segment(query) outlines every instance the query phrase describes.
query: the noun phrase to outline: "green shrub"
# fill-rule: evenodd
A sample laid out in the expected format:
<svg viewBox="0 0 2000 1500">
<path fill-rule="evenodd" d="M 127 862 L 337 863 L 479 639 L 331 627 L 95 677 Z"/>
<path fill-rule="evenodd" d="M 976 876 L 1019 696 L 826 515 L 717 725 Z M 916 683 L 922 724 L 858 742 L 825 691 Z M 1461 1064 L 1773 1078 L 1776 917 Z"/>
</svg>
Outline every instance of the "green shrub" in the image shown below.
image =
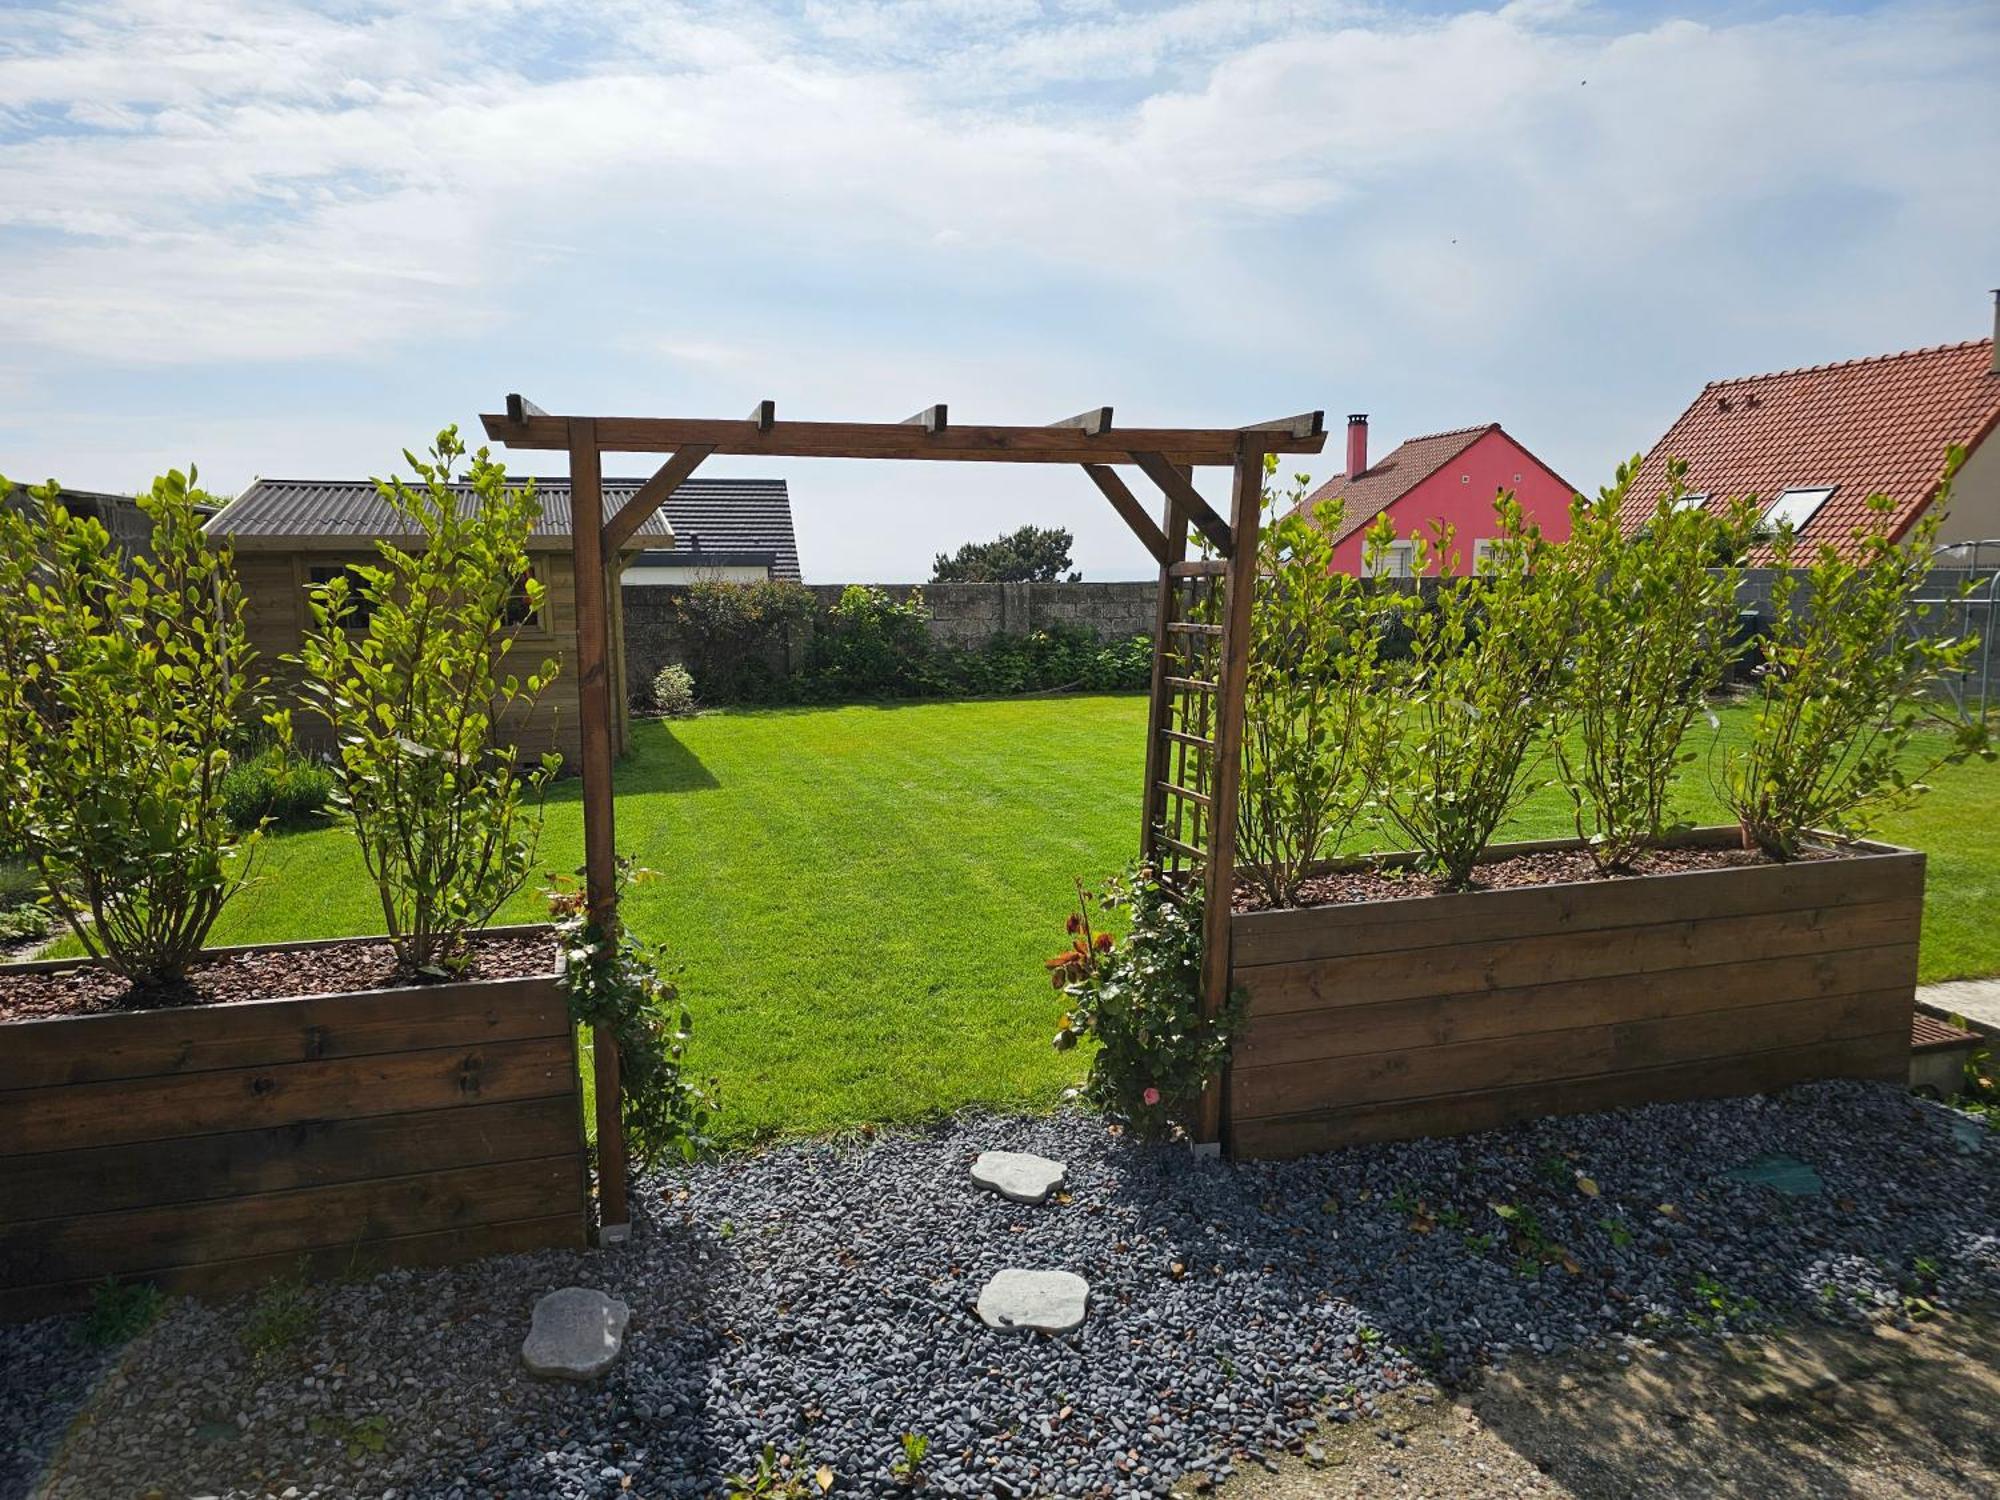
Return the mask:
<svg viewBox="0 0 2000 1500">
<path fill-rule="evenodd" d="M 780 579 L 753 583 L 697 582 L 675 604 L 687 667 L 710 703 L 773 702 L 798 695 L 789 670 L 796 644 L 804 639 L 818 609 L 814 595 L 800 584 Z"/>
<path fill-rule="evenodd" d="M 1960 723 L 1943 749 L 1915 767 L 1907 755 L 1918 732 L 1937 717 L 1927 693 L 1942 675 L 1959 670 L 1976 640 L 1925 634 L 1920 627 L 1932 610 L 1924 602 L 1936 539 L 1963 449 L 1950 450 L 1941 494 L 1903 542 L 1892 541 L 1888 529 L 1894 504 L 1887 496 L 1870 496 L 1868 523 L 1855 533 L 1852 556 L 1824 542 L 1802 557 L 1797 537 L 1785 529 L 1774 542 L 1772 615 L 1751 691 L 1756 710 L 1748 744 L 1722 755 L 1717 791 L 1741 822 L 1746 842 L 1777 859 L 1795 858 L 1815 829 L 1851 836 L 1865 835 L 1878 815 L 1927 791 L 1923 778 L 1944 764 L 1992 755 L 1985 723 Z"/>
<path fill-rule="evenodd" d="M 94 1287 L 91 1305 L 78 1330 L 82 1341 L 93 1347 L 110 1348 L 128 1342 L 148 1329 L 164 1308 L 166 1297 L 158 1286 L 147 1282 L 121 1283 L 113 1276 Z"/>
<path fill-rule="evenodd" d="M 651 686 L 651 700 L 656 711 L 671 717 L 684 717 L 694 714 L 696 706 L 694 682 L 687 668 L 677 663 L 667 663 L 654 676 Z"/>
<path fill-rule="evenodd" d="M 69 515 L 53 482 L 36 490 L 29 510 L 0 510 L 0 846 L 22 850 L 39 872 L 49 900 L 91 956 L 142 989 L 179 981 L 247 871 L 255 834 L 237 831 L 226 816 L 222 788 L 232 738 L 261 680 L 253 679 L 243 600 L 229 551 L 204 536 L 194 472 L 161 475 L 138 501 L 152 523 L 150 554 L 125 558 L 98 521 Z"/>
<path fill-rule="evenodd" d="M 1078 883 L 1078 909 L 1068 921 L 1069 946 L 1045 962 L 1053 984 L 1069 998 L 1054 1041 L 1059 1050 L 1071 1049 L 1085 1035 L 1098 1039 L 1083 1092 L 1095 1105 L 1123 1117 L 1140 1133 L 1160 1135 L 1196 1101 L 1226 1063 L 1232 1034 L 1242 1017 L 1240 994 L 1216 1017 L 1203 1016 L 1201 980 L 1202 920 L 1199 895 L 1174 902 L 1151 869 L 1136 865 L 1095 897 Z M 1093 917 L 1093 909 L 1130 909 L 1130 931 L 1122 943 Z"/>
<path fill-rule="evenodd" d="M 1755 508 L 1742 502 L 1721 513 L 1685 504 L 1685 464 L 1669 464 L 1669 483 L 1642 527 L 1628 536 L 1622 516 L 1639 462 L 1635 457 L 1593 503 L 1579 497 L 1571 508 L 1571 534 L 1561 553 L 1576 590 L 1576 619 L 1554 746 L 1563 785 L 1573 802 L 1576 828 L 1601 871 L 1626 870 L 1640 851 L 1661 841 L 1676 822 L 1669 804 L 1677 770 L 1697 754 L 1683 748 L 1693 722 L 1740 653 L 1735 601 L 1742 555 L 1754 525 Z"/>
<path fill-rule="evenodd" d="M 919 589 L 912 589 L 904 602 L 893 601 L 884 589 L 850 584 L 820 623 L 808 655 L 808 670 L 816 690 L 828 696 L 862 698 L 913 695 L 930 677 L 924 670 L 931 662 L 932 649 L 928 629 L 930 616 Z"/>
<path fill-rule="evenodd" d="M 559 758 L 526 769 L 494 740 L 502 715 L 526 716 L 558 668 L 549 658 L 524 679 L 504 670 L 522 622 L 542 608 L 543 585 L 530 571 L 525 546 L 540 508 L 531 484 L 512 489 L 484 448 L 470 458 L 468 500 L 453 484 L 453 465 L 467 452 L 454 427 L 440 433 L 427 460 L 405 453 L 418 479 L 377 481 L 381 496 L 421 544 L 409 549 L 378 541 L 378 562 L 354 567 L 310 595 L 312 622 L 293 661 L 301 668 L 307 710 L 325 718 L 336 737 L 336 803 L 350 815 L 365 867 L 376 885 L 385 928 L 404 974 L 435 975 L 460 961 L 466 941 L 529 879 L 541 827 L 541 797 Z M 288 745 L 291 719 L 280 713 L 271 722 Z"/>
<path fill-rule="evenodd" d="M 221 782 L 225 813 L 234 827 L 247 830 L 263 826 L 298 827 L 310 824 L 326 812 L 334 796 L 335 780 L 332 769 L 323 762 L 287 751 L 282 745 L 270 744 L 235 760 Z"/>
<path fill-rule="evenodd" d="M 53 929 L 54 919 L 46 908 L 32 904 L 0 906 L 0 943 L 30 942 L 48 937 Z"/>
<path fill-rule="evenodd" d="M 1261 532 L 1245 696 L 1245 730 L 1238 826 L 1241 871 L 1275 908 L 1289 906 L 1316 862 L 1339 845 L 1373 797 L 1398 710 L 1398 700 L 1386 690 L 1382 624 L 1388 604 L 1382 591 L 1332 566 L 1334 516 L 1309 516 L 1298 508 L 1309 485 L 1302 474 L 1281 506 L 1286 514 Z"/>
<path fill-rule="evenodd" d="M 1435 593 L 1394 595 L 1409 624 L 1409 656 L 1392 684 L 1407 706 L 1391 739 L 1384 780 L 1386 817 L 1421 855 L 1424 867 L 1455 888 L 1467 885 L 1496 828 L 1541 784 L 1536 778 L 1574 615 L 1573 582 L 1538 527 L 1527 521 L 1514 495 L 1504 492 L 1494 502 L 1499 535 L 1475 572 L 1453 575 L 1454 533 L 1449 524 L 1435 524 L 1430 537 L 1417 536 L 1416 574 L 1420 577 L 1436 562 Z M 1386 513 L 1368 533 L 1368 552 L 1378 558 L 1395 535 Z"/>
</svg>

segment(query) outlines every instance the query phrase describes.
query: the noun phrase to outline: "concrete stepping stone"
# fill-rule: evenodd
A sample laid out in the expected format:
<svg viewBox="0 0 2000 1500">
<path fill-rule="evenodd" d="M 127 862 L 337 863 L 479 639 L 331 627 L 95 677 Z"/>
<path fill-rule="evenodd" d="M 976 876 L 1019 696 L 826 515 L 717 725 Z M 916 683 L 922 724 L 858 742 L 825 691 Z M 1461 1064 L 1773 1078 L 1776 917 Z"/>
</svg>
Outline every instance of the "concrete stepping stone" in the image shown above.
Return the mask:
<svg viewBox="0 0 2000 1500">
<path fill-rule="evenodd" d="M 535 1304 L 530 1330 L 522 1346 L 522 1360 L 529 1373 L 542 1378 L 587 1381 L 600 1377 L 618 1359 L 631 1312 L 628 1305 L 599 1291 L 571 1286 L 546 1294 Z"/>
<path fill-rule="evenodd" d="M 1000 1270 L 981 1290 L 975 1307 L 980 1318 L 991 1329 L 1011 1331 L 1032 1331 L 1055 1334 L 1075 1330 L 1083 1321 L 1090 1287 L 1083 1277 L 1067 1271 L 1041 1271 L 1012 1268 Z"/>
<path fill-rule="evenodd" d="M 1035 1154 L 1005 1151 L 987 1151 L 981 1153 L 971 1168 L 972 1181 L 1012 1201 L 1032 1204 L 1043 1202 L 1054 1192 L 1062 1188 L 1066 1180 L 1065 1164 Z"/>
</svg>

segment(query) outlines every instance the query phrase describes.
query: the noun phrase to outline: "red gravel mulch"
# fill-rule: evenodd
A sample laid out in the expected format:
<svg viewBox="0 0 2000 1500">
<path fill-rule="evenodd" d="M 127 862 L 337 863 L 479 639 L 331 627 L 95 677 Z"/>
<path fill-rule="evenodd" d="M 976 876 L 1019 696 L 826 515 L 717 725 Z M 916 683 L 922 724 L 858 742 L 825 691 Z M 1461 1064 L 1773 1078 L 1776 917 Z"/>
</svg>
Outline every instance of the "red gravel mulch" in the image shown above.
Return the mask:
<svg viewBox="0 0 2000 1500">
<path fill-rule="evenodd" d="M 393 951 L 387 942 L 365 942 L 279 951 L 262 950 L 213 958 L 192 971 L 183 984 L 169 989 L 136 990 L 118 975 L 92 965 L 58 973 L 0 973 L 0 1021 L 229 1003 L 239 1001 L 331 994 L 398 987 L 410 983 L 396 975 Z M 550 935 L 484 935 L 472 940 L 470 967 L 454 978 L 474 980 L 526 977 L 555 972 L 555 945 Z"/>
<path fill-rule="evenodd" d="M 1489 890 L 1597 880 L 1613 880 L 1689 871 L 1761 865 L 1775 862 L 1760 851 L 1712 847 L 1684 847 L 1653 850 L 1639 856 L 1630 874 L 1602 875 L 1583 848 L 1522 854 L 1479 865 L 1471 890 Z M 1302 907 L 1384 901 L 1451 893 L 1438 877 L 1403 871 L 1362 868 L 1332 872 L 1305 880 L 1296 905 Z M 1232 908 L 1243 913 L 1268 907 L 1261 889 L 1239 879 Z M 1809 848 L 1800 858 L 1810 860 L 1844 857 L 1839 850 Z"/>
</svg>

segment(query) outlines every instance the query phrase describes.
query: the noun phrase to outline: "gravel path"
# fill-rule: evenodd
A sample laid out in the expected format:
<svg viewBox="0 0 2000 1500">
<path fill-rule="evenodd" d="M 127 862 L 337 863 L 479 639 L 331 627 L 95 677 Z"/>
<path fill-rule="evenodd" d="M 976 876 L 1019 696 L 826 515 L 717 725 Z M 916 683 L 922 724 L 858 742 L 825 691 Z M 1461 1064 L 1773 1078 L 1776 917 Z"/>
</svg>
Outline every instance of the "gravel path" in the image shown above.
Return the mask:
<svg viewBox="0 0 2000 1500">
<path fill-rule="evenodd" d="M 1161 1492 L 1190 1470 L 1245 1471 L 1303 1443 L 1312 1423 L 1369 1417 L 1385 1394 L 1451 1384 L 1517 1355 L 1698 1328 L 1725 1332 L 1783 1316 L 1851 1320 L 1897 1315 L 1906 1294 L 1937 1304 L 2000 1291 L 2000 1140 L 1889 1086 L 1823 1083 L 1774 1100 L 1734 1100 L 1557 1120 L 1471 1138 L 1364 1148 L 1294 1163 L 1229 1165 L 1123 1142 L 1090 1116 L 963 1118 L 935 1131 L 847 1147 L 791 1146 L 640 1184 L 635 1241 L 616 1253 L 509 1257 L 449 1272 L 395 1273 L 318 1293 L 311 1328 L 292 1346 L 253 1360 L 240 1336 L 253 1304 L 178 1305 L 105 1376 L 41 1495 L 202 1495 L 592 1496 L 701 1494 L 749 1467 L 764 1442 L 834 1476 L 834 1496 L 907 1492 L 888 1470 L 906 1430 L 931 1439 L 923 1493 L 1012 1495 Z M 603 1288 L 635 1309 L 624 1362 L 594 1388 L 544 1386 L 521 1375 L 517 1352 L 536 1296 L 571 1281 Z M 986 1278 L 1008 1266 L 1077 1270 L 1093 1285 L 1084 1328 L 1061 1340 L 986 1331 L 970 1309 Z M 1034 1151 L 1069 1164 L 1067 1198 L 1035 1207 L 1004 1202 L 969 1183 L 970 1160 L 988 1147 Z M 0 1428 L 29 1418 L 34 1464 L 68 1418 L 36 1389 L 89 1375 L 77 1364 L 61 1376 L 0 1380 Z M 1825 1190 L 1802 1198 L 1718 1176 L 1724 1169 L 1774 1152 L 1810 1162 Z M 67 1337 L 66 1324 L 0 1331 L 0 1370 Z"/>
</svg>

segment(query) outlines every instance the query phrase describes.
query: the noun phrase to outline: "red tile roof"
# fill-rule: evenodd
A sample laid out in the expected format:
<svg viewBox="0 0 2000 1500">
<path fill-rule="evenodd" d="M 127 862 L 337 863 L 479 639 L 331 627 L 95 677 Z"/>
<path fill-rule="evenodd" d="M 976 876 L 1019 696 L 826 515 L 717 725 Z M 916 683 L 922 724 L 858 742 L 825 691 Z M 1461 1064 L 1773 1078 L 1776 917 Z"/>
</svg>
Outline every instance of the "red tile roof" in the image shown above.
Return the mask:
<svg viewBox="0 0 2000 1500">
<path fill-rule="evenodd" d="M 1973 447 L 2000 424 L 2000 375 L 1992 372 L 1993 340 L 1986 339 L 1710 383 L 1646 456 L 1631 491 L 1626 518 L 1628 527 L 1638 526 L 1666 487 L 1666 464 L 1671 456 L 1688 461 L 1687 487 L 1718 505 L 1727 499 L 1752 494 L 1767 503 L 1789 488 L 1833 485 L 1837 489 L 1800 533 L 1806 539 L 1845 546 L 1866 516 L 1866 498 L 1880 492 L 1896 500 L 1891 535 L 1902 535 L 1934 497 L 1948 443 Z"/>
<path fill-rule="evenodd" d="M 1495 422 L 1407 439 L 1381 461 L 1370 465 L 1357 476 L 1339 475 L 1325 482 L 1294 508 L 1311 516 L 1322 502 L 1337 497 L 1345 502 L 1340 521 L 1330 534 L 1335 544 L 1370 524 L 1375 517 L 1470 447 L 1475 440 L 1500 427 Z"/>
</svg>

